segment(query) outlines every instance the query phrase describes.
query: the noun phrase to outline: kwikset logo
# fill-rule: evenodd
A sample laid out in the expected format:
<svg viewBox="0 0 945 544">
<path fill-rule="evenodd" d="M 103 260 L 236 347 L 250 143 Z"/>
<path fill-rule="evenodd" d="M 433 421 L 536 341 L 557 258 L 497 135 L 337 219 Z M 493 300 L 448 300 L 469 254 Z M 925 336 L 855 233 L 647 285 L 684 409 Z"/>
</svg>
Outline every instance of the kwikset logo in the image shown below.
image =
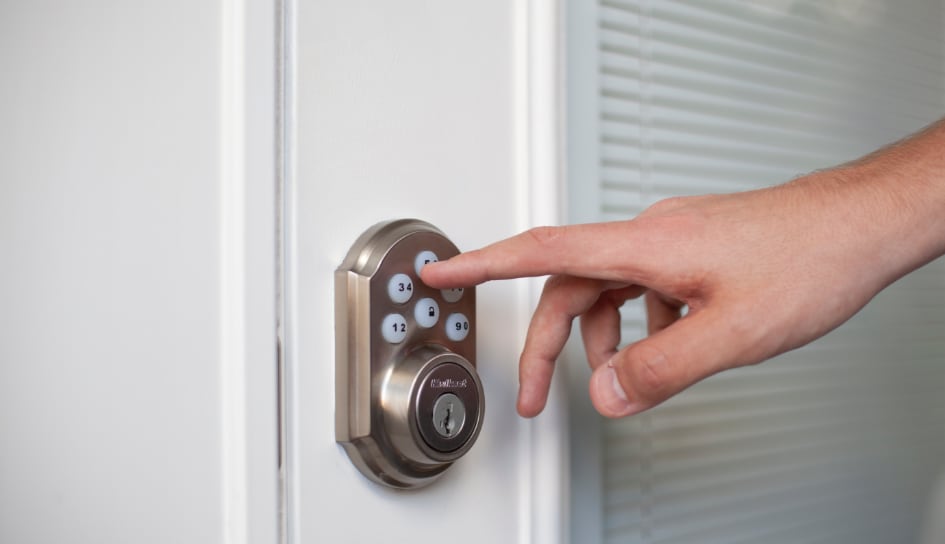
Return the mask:
<svg viewBox="0 0 945 544">
<path fill-rule="evenodd" d="M 430 387 L 434 389 L 455 389 L 466 388 L 468 385 L 468 379 L 465 378 L 461 380 L 450 378 L 432 378 L 430 381 Z"/>
</svg>

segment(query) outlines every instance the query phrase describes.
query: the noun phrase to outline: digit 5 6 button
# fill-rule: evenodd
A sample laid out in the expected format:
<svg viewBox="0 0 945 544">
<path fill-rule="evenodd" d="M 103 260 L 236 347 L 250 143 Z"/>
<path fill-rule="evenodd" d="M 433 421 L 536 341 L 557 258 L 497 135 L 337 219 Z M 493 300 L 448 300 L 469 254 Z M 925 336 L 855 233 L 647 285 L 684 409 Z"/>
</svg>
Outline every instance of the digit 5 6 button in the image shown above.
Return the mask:
<svg viewBox="0 0 945 544">
<path fill-rule="evenodd" d="M 438 256 L 433 252 L 428 250 L 424 250 L 417 254 L 414 261 L 415 271 L 418 277 L 422 268 L 427 264 L 434 262 L 438 262 Z"/>
</svg>

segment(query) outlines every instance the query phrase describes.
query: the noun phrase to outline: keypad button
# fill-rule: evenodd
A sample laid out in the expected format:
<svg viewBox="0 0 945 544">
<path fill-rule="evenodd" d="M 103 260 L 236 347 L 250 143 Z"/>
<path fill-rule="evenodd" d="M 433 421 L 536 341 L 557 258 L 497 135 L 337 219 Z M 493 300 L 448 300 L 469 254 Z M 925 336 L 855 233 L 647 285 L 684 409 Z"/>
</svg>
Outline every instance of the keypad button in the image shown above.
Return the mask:
<svg viewBox="0 0 945 544">
<path fill-rule="evenodd" d="M 414 263 L 417 276 L 420 276 L 420 272 L 423 266 L 432 262 L 437 262 L 438 258 L 436 254 L 429 250 L 425 250 L 416 255 Z"/>
<path fill-rule="evenodd" d="M 391 277 L 388 283 L 388 293 L 391 300 L 396 303 L 405 303 L 411 298 L 414 289 L 412 279 L 407 274 L 399 273 Z"/>
<path fill-rule="evenodd" d="M 394 344 L 400 343 L 404 341 L 407 335 L 408 328 L 407 321 L 403 315 L 397 314 L 389 314 L 382 321 L 381 330 L 383 338 L 388 342 Z"/>
<path fill-rule="evenodd" d="M 439 307 L 436 301 L 431 298 L 424 298 L 419 300 L 415 308 L 414 315 L 417 324 L 425 328 L 433 327 L 437 323 L 439 316 Z"/>
<path fill-rule="evenodd" d="M 470 323 L 468 318 L 462 313 L 454 313 L 449 315 L 446 321 L 445 326 L 447 337 L 453 341 L 461 341 L 465 339 L 469 332 L 470 328 Z"/>
<path fill-rule="evenodd" d="M 454 303 L 458 301 L 462 298 L 464 292 L 464 288 L 452 288 L 450 289 L 445 289 L 441 290 L 441 294 L 446 301 L 450 303 Z"/>
</svg>

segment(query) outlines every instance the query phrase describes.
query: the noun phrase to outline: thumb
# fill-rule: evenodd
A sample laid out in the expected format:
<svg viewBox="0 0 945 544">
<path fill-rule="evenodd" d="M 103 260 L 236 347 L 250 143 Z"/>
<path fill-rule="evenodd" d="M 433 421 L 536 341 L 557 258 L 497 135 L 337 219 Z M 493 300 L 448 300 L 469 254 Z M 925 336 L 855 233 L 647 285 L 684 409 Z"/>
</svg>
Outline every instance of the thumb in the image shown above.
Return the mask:
<svg viewBox="0 0 945 544">
<path fill-rule="evenodd" d="M 737 331 L 730 315 L 721 316 L 707 308 L 697 313 L 691 313 L 664 329 L 619 351 L 607 363 L 595 369 L 590 381 L 590 396 L 595 407 L 602 415 L 615 418 L 631 415 L 653 407 L 707 377 L 725 369 L 748 364 L 752 360 L 744 356 L 757 345 L 745 331 Z"/>
</svg>

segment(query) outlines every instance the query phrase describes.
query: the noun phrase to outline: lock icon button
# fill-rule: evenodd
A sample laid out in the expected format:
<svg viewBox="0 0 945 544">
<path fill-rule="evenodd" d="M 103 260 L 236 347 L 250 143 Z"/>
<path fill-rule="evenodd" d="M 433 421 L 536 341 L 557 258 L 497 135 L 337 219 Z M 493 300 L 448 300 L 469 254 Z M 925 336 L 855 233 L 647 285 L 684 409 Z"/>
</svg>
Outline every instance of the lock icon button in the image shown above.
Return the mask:
<svg viewBox="0 0 945 544">
<path fill-rule="evenodd" d="M 436 325 L 439 318 L 439 306 L 436 300 L 432 298 L 424 298 L 419 300 L 415 308 L 414 316 L 418 325 L 424 328 L 430 328 Z"/>
</svg>

